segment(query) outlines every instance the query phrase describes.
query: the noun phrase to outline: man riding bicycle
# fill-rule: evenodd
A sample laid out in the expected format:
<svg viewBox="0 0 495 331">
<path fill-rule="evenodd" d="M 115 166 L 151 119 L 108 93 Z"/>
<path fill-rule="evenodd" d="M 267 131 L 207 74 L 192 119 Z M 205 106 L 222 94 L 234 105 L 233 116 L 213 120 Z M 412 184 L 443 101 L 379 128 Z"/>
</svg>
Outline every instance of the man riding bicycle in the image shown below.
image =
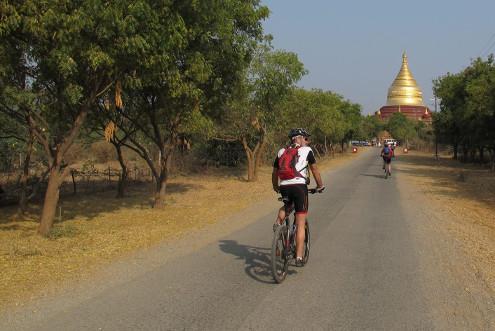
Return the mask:
<svg viewBox="0 0 495 331">
<path fill-rule="evenodd" d="M 304 229 L 296 232 L 296 266 L 303 266 L 303 256 L 305 235 L 304 228 L 306 223 L 306 217 L 308 210 L 308 191 L 309 177 L 308 166 L 311 171 L 316 181 L 317 186 L 316 191 L 321 192 L 324 188 L 319 170 L 317 169 L 315 156 L 312 150 L 308 145 L 308 139 L 310 135 L 305 129 L 299 128 L 290 130 L 288 136 L 291 144 L 279 150 L 275 159 L 273 167 L 272 178 L 273 189 L 292 205 L 295 210 L 295 216 L 297 229 Z M 275 225 L 281 225 L 285 217 L 285 207 L 281 207 Z"/>
<path fill-rule="evenodd" d="M 394 150 L 390 145 L 389 143 L 386 143 L 381 151 L 381 154 L 380 154 L 383 159 L 384 163 L 383 164 L 383 169 L 387 172 L 390 177 L 391 175 L 391 161 L 394 156 Z"/>
</svg>

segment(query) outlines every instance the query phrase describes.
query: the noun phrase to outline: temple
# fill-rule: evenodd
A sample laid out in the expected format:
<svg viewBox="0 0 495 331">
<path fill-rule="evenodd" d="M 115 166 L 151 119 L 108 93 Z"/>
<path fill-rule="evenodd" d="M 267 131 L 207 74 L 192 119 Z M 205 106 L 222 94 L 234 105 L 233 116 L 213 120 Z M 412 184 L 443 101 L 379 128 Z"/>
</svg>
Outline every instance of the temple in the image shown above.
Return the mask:
<svg viewBox="0 0 495 331">
<path fill-rule="evenodd" d="M 388 91 L 387 104 L 379 109 L 376 114 L 381 119 L 386 121 L 395 113 L 399 112 L 404 114 L 408 118 L 415 121 L 422 121 L 431 124 L 432 119 L 431 112 L 428 107 L 424 105 L 423 100 L 422 92 L 409 69 L 407 56 L 404 51 L 402 58 L 402 65 L 400 70 Z"/>
</svg>

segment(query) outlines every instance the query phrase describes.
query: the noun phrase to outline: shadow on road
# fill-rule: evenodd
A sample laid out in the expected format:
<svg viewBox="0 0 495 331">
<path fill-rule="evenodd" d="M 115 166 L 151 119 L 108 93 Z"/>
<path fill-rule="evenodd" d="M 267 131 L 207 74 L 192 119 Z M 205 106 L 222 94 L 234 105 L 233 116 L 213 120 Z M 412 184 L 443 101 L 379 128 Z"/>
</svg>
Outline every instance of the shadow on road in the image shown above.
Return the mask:
<svg viewBox="0 0 495 331">
<path fill-rule="evenodd" d="M 384 175 L 383 174 L 379 175 L 373 174 L 365 174 L 361 173 L 360 175 L 362 176 L 371 177 L 382 179 L 384 179 Z"/>
<path fill-rule="evenodd" d="M 236 258 L 245 260 L 245 271 L 248 276 L 259 282 L 270 284 L 274 283 L 272 276 L 271 269 L 270 248 L 265 248 L 239 244 L 237 241 L 231 240 L 221 240 L 219 243 L 220 250 L 224 252 L 235 256 Z M 289 274 L 296 272 L 289 269 Z"/>
</svg>

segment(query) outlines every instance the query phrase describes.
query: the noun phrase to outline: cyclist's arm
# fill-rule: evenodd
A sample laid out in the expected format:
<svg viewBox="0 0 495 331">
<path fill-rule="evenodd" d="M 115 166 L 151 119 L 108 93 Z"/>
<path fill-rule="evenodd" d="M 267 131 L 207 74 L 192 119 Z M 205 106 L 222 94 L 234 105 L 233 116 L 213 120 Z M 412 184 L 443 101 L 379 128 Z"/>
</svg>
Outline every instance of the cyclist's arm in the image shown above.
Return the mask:
<svg viewBox="0 0 495 331">
<path fill-rule="evenodd" d="M 279 192 L 278 173 L 278 169 L 274 167 L 272 173 L 272 184 L 274 191 Z"/>
<path fill-rule="evenodd" d="M 319 188 L 323 187 L 323 184 L 320 173 L 315 163 L 309 165 L 311 171 L 316 181 L 317 187 Z"/>
<path fill-rule="evenodd" d="M 279 191 L 278 171 L 278 156 L 277 156 L 274 161 L 273 165 L 272 178 L 272 184 L 274 191 L 278 193 Z"/>
<path fill-rule="evenodd" d="M 312 150 L 311 149 L 307 156 L 307 161 L 310 169 L 316 181 L 318 189 L 323 187 L 323 184 L 320 173 L 316 165 L 316 160 L 314 154 Z"/>
</svg>

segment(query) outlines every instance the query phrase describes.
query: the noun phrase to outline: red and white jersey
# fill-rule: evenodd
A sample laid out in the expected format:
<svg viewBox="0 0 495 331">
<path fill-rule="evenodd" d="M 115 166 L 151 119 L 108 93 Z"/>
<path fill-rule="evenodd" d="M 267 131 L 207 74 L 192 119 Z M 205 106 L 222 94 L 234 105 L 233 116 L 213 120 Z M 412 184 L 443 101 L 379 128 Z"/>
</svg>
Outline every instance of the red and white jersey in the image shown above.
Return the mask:
<svg viewBox="0 0 495 331">
<path fill-rule="evenodd" d="M 298 148 L 298 157 L 296 165 L 295 164 L 296 171 L 300 173 L 302 177 L 298 177 L 286 180 L 281 180 L 280 183 L 281 186 L 286 185 L 303 184 L 307 184 L 306 179 L 308 177 L 309 165 L 316 163 L 316 158 L 315 160 L 314 154 L 312 150 L 309 146 L 303 146 Z M 278 161 L 284 152 L 286 148 L 283 148 L 278 151 L 277 156 L 274 163 L 274 167 L 278 169 Z"/>
</svg>

